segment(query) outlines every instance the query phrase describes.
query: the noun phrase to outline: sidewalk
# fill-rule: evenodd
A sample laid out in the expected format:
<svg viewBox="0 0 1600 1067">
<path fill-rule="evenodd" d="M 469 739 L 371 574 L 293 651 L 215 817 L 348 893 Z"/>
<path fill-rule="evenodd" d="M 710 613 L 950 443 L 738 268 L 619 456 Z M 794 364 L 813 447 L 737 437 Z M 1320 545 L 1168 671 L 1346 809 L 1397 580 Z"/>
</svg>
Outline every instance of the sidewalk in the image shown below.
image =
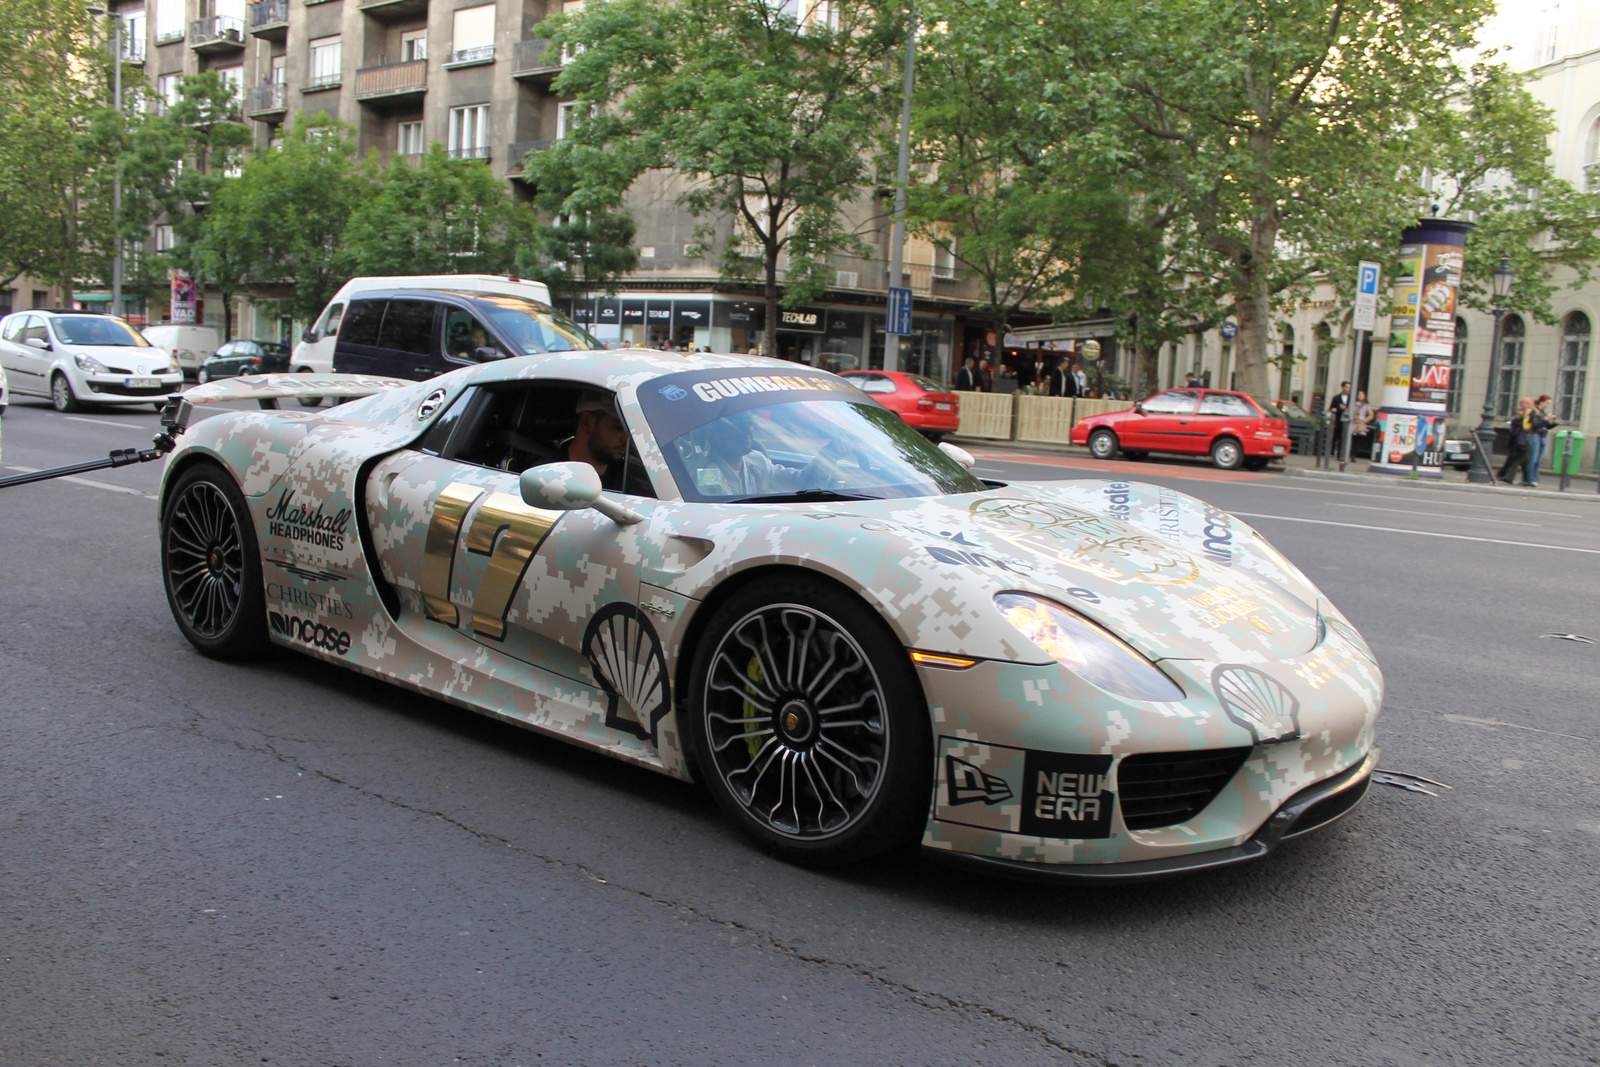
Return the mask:
<svg viewBox="0 0 1600 1067">
<path fill-rule="evenodd" d="M 1338 472 L 1336 461 L 1330 461 L 1332 469 L 1324 470 L 1316 468 L 1317 456 L 1291 454 L 1261 473 L 1267 477 L 1278 475 L 1308 480 L 1358 482 L 1380 485 L 1465 490 L 1520 498 L 1577 499 L 1600 502 L 1596 476 L 1592 471 L 1573 476 L 1565 493 L 1558 491 L 1559 477 L 1550 471 L 1542 472 L 1539 488 L 1526 488 L 1468 482 L 1468 474 L 1446 467 L 1441 478 L 1427 479 L 1367 472 L 1371 461 L 1359 460 L 1347 464 L 1345 472 Z M 1092 469 L 1097 463 L 1084 447 L 1038 442 L 999 440 L 951 435 L 945 439 L 961 448 L 1066 456 L 1084 460 L 1083 467 Z M 1163 456 L 1139 462 L 1150 467 L 1152 474 L 1158 473 L 1169 462 L 1185 467 L 1214 469 L 1204 457 Z M 1496 457 L 1497 468 L 1502 458 Z"/>
</svg>

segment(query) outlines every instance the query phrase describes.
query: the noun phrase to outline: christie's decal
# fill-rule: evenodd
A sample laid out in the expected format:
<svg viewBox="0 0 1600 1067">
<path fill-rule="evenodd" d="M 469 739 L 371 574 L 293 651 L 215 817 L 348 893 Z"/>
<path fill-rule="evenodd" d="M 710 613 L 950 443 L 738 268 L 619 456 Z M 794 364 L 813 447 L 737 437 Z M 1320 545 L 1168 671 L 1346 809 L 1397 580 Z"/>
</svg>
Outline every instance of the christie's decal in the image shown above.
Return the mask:
<svg viewBox="0 0 1600 1067">
<path fill-rule="evenodd" d="M 269 507 L 265 515 L 268 522 L 268 531 L 272 536 L 305 543 L 337 551 L 344 549 L 346 531 L 352 514 L 349 509 L 342 509 L 331 515 L 326 515 L 320 503 L 314 511 L 302 503 L 294 503 L 294 490 L 284 490 L 275 505 Z"/>
<path fill-rule="evenodd" d="M 354 619 L 353 610 L 349 605 L 336 597 L 312 592 L 274 582 L 268 582 L 264 585 L 267 598 L 304 610 L 349 619 Z"/>
<path fill-rule="evenodd" d="M 269 624 L 273 632 L 310 647 L 342 655 L 348 654 L 351 644 L 351 638 L 348 632 L 338 630 L 321 623 L 268 610 Z"/>
</svg>

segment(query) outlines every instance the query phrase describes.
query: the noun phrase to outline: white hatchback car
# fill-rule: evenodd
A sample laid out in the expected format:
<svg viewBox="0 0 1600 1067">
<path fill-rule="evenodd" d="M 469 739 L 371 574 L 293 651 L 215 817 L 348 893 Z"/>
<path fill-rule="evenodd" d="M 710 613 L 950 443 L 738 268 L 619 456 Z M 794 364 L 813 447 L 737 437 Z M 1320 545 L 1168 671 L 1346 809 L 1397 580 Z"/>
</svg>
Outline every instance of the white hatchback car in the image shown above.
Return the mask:
<svg viewBox="0 0 1600 1067">
<path fill-rule="evenodd" d="M 73 411 L 85 404 L 125 405 L 151 402 L 159 410 L 165 397 L 180 390 L 184 379 L 171 352 L 152 346 L 137 330 L 120 318 L 89 312 L 33 310 L 15 312 L 0 320 L 0 362 L 9 377 L 11 390 L 18 396 L 47 396 L 58 411 Z"/>
</svg>

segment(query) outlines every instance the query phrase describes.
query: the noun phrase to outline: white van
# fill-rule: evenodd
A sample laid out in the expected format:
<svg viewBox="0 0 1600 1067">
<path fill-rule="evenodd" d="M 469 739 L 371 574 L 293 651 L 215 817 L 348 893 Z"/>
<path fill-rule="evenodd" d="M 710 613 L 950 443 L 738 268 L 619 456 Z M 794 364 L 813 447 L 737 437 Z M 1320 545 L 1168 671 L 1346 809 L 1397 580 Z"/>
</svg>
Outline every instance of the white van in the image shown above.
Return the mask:
<svg viewBox="0 0 1600 1067">
<path fill-rule="evenodd" d="M 546 284 L 505 276 L 464 274 L 353 278 L 342 286 L 312 326 L 308 327 L 293 350 L 291 369 L 296 372 L 327 373 L 331 371 L 336 337 L 340 320 L 351 297 L 365 291 L 395 289 L 437 289 L 505 294 L 519 296 L 547 304 L 552 300 Z"/>
<path fill-rule="evenodd" d="M 194 377 L 201 362 L 217 350 L 221 343 L 219 328 L 213 325 L 158 323 L 144 326 L 140 332 L 150 344 L 173 354 L 185 376 Z"/>
</svg>

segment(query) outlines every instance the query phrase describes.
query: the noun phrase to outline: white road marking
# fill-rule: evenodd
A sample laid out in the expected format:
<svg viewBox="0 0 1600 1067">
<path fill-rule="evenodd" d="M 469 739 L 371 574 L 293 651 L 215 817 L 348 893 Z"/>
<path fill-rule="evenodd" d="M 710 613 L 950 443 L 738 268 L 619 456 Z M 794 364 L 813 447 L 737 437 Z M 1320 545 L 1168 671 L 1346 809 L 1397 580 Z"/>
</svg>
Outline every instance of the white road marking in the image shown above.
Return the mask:
<svg viewBox="0 0 1600 1067">
<path fill-rule="evenodd" d="M 1229 512 L 1242 517 L 1268 519 L 1401 534 L 1497 544 L 1520 547 L 1528 547 L 1600 555 L 1600 549 L 1594 549 L 1570 546 L 1562 546 L 1438 532 L 1402 529 L 1325 520 L 1233 511 Z"/>
<path fill-rule="evenodd" d="M 1332 501 L 1331 506 L 1336 506 L 1356 509 L 1395 513 L 1419 516 L 1417 511 L 1409 509 L 1384 508 L 1366 505 L 1358 505 Z M 1484 518 L 1471 518 L 1462 516 L 1457 521 L 1468 521 L 1484 523 L 1513 525 L 1535 527 L 1542 527 L 1540 523 L 1523 522 L 1512 520 L 1499 520 Z"/>
<path fill-rule="evenodd" d="M 139 490 L 78 476 L 64 476 L 60 480 L 123 494 L 139 496 L 149 500 L 158 500 L 157 496 Z M 32 468 L 13 465 L 7 465 L 7 469 L 15 470 L 21 473 L 36 473 L 41 468 Z"/>
<path fill-rule="evenodd" d="M 122 430 L 143 430 L 147 427 L 143 423 L 135 424 L 113 422 L 106 420 L 67 415 L 64 419 L 101 426 L 113 427 Z"/>
<path fill-rule="evenodd" d="M 1471 503 L 1434 497 L 1402 497 L 1388 496 L 1389 499 L 1409 502 L 1439 504 L 1488 510 L 1510 511 L 1525 514 L 1529 510 L 1528 506 L 1518 507 L 1506 507 Z M 1260 487 L 1275 490 L 1353 496 L 1370 499 L 1375 494 L 1357 492 L 1284 485 L 1262 485 L 1251 483 Z M 1548 512 L 1540 510 L 1539 514 L 1549 517 L 1586 517 L 1573 513 Z M 1378 492 L 1387 494 L 1392 492 L 1385 488 L 1378 488 Z"/>
</svg>

